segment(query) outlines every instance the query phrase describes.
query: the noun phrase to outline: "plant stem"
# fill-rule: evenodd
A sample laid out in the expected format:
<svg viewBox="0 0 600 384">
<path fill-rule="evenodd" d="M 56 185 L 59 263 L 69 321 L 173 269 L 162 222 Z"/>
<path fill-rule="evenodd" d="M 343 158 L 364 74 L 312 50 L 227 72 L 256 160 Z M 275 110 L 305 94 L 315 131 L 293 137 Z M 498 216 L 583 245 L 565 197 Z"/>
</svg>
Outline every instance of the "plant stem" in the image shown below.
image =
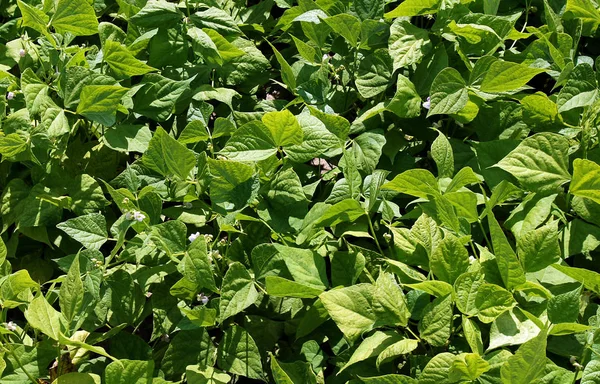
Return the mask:
<svg viewBox="0 0 600 384">
<path fill-rule="evenodd" d="M 33 384 L 38 384 L 38 382 L 32 375 L 32 374 L 27 371 L 14 351 L 10 345 L 6 340 L 3 334 L 0 334 L 0 337 L 4 346 L 5 346 L 10 355 L 14 358 L 16 362 L 19 367 Z"/>
<path fill-rule="evenodd" d="M 374 239 L 376 245 L 378 249 L 382 256 L 385 256 L 385 253 L 383 251 L 377 238 L 377 236 L 373 227 L 372 221 L 369 214 L 366 211 L 369 226 L 371 233 Z"/>
</svg>

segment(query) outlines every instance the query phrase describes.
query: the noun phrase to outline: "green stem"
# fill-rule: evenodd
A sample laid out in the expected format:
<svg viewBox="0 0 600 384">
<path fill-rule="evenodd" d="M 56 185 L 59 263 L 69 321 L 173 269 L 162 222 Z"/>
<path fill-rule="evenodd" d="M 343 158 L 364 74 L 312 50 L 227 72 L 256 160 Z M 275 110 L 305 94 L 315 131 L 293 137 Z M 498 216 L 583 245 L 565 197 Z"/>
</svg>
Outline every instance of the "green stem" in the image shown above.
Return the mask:
<svg viewBox="0 0 600 384">
<path fill-rule="evenodd" d="M 382 249 L 378 240 L 373 226 L 372 221 L 367 211 L 366 213 L 367 217 L 369 226 L 369 228 L 374 239 L 376 245 L 378 249 L 382 256 L 385 256 L 385 254 Z"/>
<path fill-rule="evenodd" d="M 32 374 L 27 371 L 14 351 L 10 345 L 6 340 L 4 336 L 5 335 L 0 334 L 0 337 L 3 343 L 7 350 L 12 356 L 15 360 L 20 369 L 23 371 L 30 381 L 34 384 L 38 384 L 38 382 L 32 375 Z"/>
</svg>

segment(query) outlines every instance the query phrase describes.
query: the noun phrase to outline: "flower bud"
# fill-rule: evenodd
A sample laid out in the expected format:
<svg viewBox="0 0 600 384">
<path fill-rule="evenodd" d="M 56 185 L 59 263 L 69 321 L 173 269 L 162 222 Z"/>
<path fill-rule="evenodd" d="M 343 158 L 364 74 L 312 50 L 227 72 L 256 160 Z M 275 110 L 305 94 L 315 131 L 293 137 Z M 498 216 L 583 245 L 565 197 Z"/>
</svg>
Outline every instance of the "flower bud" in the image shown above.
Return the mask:
<svg viewBox="0 0 600 384">
<path fill-rule="evenodd" d="M 7 100 L 12 100 L 14 97 L 15 96 L 13 92 L 8 92 L 6 96 Z"/>
<path fill-rule="evenodd" d="M 25 49 L 20 49 L 19 52 L 19 56 L 21 57 L 25 57 L 27 53 Z"/>
</svg>

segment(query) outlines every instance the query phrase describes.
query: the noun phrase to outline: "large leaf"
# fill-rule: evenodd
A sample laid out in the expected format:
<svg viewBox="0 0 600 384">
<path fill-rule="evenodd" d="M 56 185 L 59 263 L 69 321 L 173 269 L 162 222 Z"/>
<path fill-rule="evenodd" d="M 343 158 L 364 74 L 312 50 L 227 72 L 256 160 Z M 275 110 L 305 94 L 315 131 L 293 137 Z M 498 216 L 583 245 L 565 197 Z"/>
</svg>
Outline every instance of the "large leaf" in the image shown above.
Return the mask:
<svg viewBox="0 0 600 384">
<path fill-rule="evenodd" d="M 519 181 L 522 186 L 530 191 L 549 194 L 554 192 L 563 184 L 569 181 L 571 177 L 568 171 L 568 152 L 569 144 L 567 139 L 563 136 L 551 133 L 540 133 L 527 138 L 497 164 L 497 166 L 510 173 Z"/>
</svg>

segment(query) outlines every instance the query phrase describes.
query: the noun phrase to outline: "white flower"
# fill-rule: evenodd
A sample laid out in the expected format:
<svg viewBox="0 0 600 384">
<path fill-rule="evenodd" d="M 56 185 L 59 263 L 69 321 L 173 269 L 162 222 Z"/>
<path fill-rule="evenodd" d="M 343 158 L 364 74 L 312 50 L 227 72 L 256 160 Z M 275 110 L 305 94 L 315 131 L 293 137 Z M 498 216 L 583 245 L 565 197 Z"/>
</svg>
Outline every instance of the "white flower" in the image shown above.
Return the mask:
<svg viewBox="0 0 600 384">
<path fill-rule="evenodd" d="M 469 256 L 469 263 L 472 264 L 476 261 L 476 258 L 473 256 Z"/>
<path fill-rule="evenodd" d="M 165 342 L 169 342 L 170 340 L 170 338 L 168 334 L 165 334 L 161 336 L 161 341 Z"/>
<path fill-rule="evenodd" d="M 145 295 L 148 299 L 149 298 L 152 296 L 152 292 L 146 292 Z"/>
<path fill-rule="evenodd" d="M 129 199 L 126 197 L 122 200 L 122 204 L 127 204 L 129 203 Z"/>
<path fill-rule="evenodd" d="M 208 242 L 212 242 L 213 240 L 213 235 L 211 234 L 204 234 L 205 240 Z"/>
<path fill-rule="evenodd" d="M 422 103 L 423 108 L 428 109 L 429 111 L 431 104 L 430 97 L 428 96 L 425 102 Z"/>
<path fill-rule="evenodd" d="M 8 92 L 6 96 L 7 100 L 12 100 L 14 98 L 15 94 L 12 92 Z"/>
<path fill-rule="evenodd" d="M 128 220 L 132 220 L 133 216 L 131 212 L 127 212 L 125 215 L 125 219 Z"/>
<path fill-rule="evenodd" d="M 188 238 L 190 242 L 192 242 L 197 239 L 200 235 L 200 233 L 198 232 L 191 234 Z"/>
<path fill-rule="evenodd" d="M 142 213 L 138 211 L 135 211 L 133 215 L 133 217 L 136 221 L 141 222 L 147 217 Z"/>
<path fill-rule="evenodd" d="M 209 298 L 202 293 L 201 293 L 197 295 L 197 301 L 201 302 L 204 305 L 208 304 Z"/>
<path fill-rule="evenodd" d="M 26 56 L 26 52 L 25 49 L 20 49 L 19 53 L 20 57 L 24 57 Z"/>
<path fill-rule="evenodd" d="M 388 233 L 384 233 L 383 236 L 386 240 L 386 241 L 390 241 L 392 239 L 392 235 Z"/>
<path fill-rule="evenodd" d="M 8 329 L 10 331 L 16 331 L 17 328 L 15 323 L 11 321 L 10 320 L 7 324 L 6 322 L 6 329 Z"/>
<path fill-rule="evenodd" d="M 329 59 L 329 55 L 328 54 L 324 54 L 322 58 L 322 61 L 325 61 Z"/>
</svg>

